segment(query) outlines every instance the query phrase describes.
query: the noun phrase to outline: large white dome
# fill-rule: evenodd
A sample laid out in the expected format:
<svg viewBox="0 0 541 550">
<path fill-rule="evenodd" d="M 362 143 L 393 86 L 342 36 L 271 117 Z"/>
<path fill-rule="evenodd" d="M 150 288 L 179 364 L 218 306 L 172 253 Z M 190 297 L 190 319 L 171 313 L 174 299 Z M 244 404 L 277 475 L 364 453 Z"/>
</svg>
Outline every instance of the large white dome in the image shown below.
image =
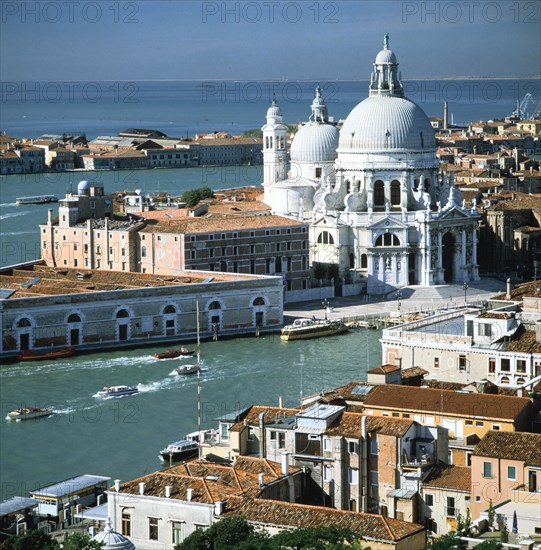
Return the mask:
<svg viewBox="0 0 541 550">
<path fill-rule="evenodd" d="M 397 60 L 395 55 L 392 50 L 386 49 L 382 49 L 377 55 L 375 62 L 375 64 L 396 64 Z"/>
<path fill-rule="evenodd" d="M 331 162 L 335 160 L 337 155 L 336 150 L 338 146 L 340 133 L 335 126 L 328 124 L 310 122 L 301 127 L 296 134 L 291 145 L 290 154 L 292 162 L 308 162 L 312 163 L 325 162 Z"/>
<path fill-rule="evenodd" d="M 354 108 L 346 119 L 340 132 L 340 137 L 338 153 L 348 150 L 376 151 L 397 150 L 436 150 L 436 144 L 434 130 L 428 118 L 422 109 L 412 101 L 404 98 L 393 96 L 371 96 L 363 101 Z"/>
</svg>

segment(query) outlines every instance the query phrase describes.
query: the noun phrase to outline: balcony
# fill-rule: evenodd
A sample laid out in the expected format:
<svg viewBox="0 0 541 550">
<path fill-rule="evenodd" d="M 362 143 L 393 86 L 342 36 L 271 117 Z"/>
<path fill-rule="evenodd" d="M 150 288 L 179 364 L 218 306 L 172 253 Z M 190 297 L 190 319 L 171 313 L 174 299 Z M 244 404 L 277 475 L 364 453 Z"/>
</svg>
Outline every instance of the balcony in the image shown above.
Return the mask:
<svg viewBox="0 0 541 550">
<path fill-rule="evenodd" d="M 431 454 L 427 453 L 416 456 L 408 456 L 404 450 L 401 462 L 401 467 L 407 469 L 411 469 L 424 468 L 434 464 L 437 460 L 435 454 Z"/>
<path fill-rule="evenodd" d="M 541 488 L 538 488 L 534 491 L 530 491 L 526 485 L 522 484 L 510 489 L 509 494 L 510 500 L 514 503 L 519 503 L 534 504 L 541 508 Z"/>
</svg>

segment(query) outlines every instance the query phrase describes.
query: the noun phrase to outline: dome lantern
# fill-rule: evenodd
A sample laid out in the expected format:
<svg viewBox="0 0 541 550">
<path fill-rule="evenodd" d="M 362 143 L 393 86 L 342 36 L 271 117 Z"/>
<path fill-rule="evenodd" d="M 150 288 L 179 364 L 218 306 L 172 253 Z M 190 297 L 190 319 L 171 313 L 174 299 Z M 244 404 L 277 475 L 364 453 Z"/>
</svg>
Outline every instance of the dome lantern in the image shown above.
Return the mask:
<svg viewBox="0 0 541 550">
<path fill-rule="evenodd" d="M 371 77 L 369 90 L 371 96 L 383 96 L 404 97 L 404 91 L 398 70 L 398 63 L 395 54 L 389 48 L 389 34 L 384 34 L 384 47 L 377 55 L 375 60 L 374 67 Z"/>
</svg>

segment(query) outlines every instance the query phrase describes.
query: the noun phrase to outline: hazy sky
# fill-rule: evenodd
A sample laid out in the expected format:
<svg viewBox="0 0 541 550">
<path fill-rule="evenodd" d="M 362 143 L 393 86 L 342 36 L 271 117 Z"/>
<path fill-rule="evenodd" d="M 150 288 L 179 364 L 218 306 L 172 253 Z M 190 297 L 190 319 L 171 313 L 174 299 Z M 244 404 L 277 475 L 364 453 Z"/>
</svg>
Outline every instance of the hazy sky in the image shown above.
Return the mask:
<svg viewBox="0 0 541 550">
<path fill-rule="evenodd" d="M 289 1 L 265 0 L 223 2 L 197 0 L 150 1 L 58 0 L 38 1 L 0 0 L 1 17 L 0 48 L 0 74 L 2 80 L 123 80 L 168 79 L 368 79 L 375 55 L 382 46 L 384 32 L 390 33 L 390 45 L 397 55 L 404 78 L 458 76 L 538 75 L 541 67 L 541 4 L 540 0 L 460 1 L 323 0 Z"/>
</svg>

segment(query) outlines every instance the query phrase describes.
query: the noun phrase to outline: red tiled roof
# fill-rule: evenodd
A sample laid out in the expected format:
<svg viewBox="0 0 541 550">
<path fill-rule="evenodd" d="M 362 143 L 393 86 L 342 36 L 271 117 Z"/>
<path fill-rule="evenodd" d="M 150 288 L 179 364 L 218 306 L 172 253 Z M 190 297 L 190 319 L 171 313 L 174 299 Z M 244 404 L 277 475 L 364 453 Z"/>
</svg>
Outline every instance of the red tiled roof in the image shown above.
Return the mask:
<svg viewBox="0 0 541 550">
<path fill-rule="evenodd" d="M 364 403 L 365 409 L 374 408 L 385 410 L 394 410 L 438 413 L 455 416 L 472 416 L 511 421 L 515 419 L 520 412 L 531 405 L 530 400 L 525 398 L 477 393 L 465 393 L 446 390 L 408 386 L 394 385 L 389 385 L 376 386 Z"/>
<path fill-rule="evenodd" d="M 471 492 L 471 467 L 461 467 L 453 465 L 437 465 L 432 469 L 427 477 L 423 482 L 423 486 Z"/>
<path fill-rule="evenodd" d="M 493 431 L 489 431 L 478 444 L 474 450 L 473 455 L 495 458 L 519 460 L 530 466 L 534 466 L 541 467 L 541 434 L 535 433 L 515 432 Z"/>
<path fill-rule="evenodd" d="M 374 540 L 396 542 L 425 530 L 425 526 L 372 514 L 352 512 L 323 507 L 291 503 L 265 499 L 253 499 L 233 497 L 229 499 L 225 515 L 239 515 L 251 522 L 289 528 L 302 528 L 337 527 L 351 530 L 366 540 Z"/>
</svg>

